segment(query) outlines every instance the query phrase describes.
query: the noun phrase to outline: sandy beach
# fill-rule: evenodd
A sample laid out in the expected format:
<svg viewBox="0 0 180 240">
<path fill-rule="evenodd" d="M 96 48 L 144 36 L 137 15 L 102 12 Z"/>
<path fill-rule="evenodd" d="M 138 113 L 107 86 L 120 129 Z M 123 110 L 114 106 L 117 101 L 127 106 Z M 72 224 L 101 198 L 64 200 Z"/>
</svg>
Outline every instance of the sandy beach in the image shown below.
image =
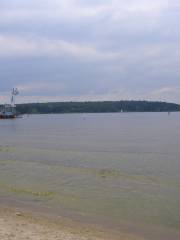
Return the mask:
<svg viewBox="0 0 180 240">
<path fill-rule="evenodd" d="M 92 227 L 77 226 L 73 223 L 62 222 L 63 220 L 56 221 L 43 217 L 39 217 L 26 213 L 17 211 L 14 209 L 10 209 L 4 208 L 0 210 L 0 239 L 3 240 L 63 240 L 111 240 L 109 239 L 116 240 L 143 240 L 130 235 L 129 235 L 106 231 L 101 229 L 96 229 Z"/>
</svg>

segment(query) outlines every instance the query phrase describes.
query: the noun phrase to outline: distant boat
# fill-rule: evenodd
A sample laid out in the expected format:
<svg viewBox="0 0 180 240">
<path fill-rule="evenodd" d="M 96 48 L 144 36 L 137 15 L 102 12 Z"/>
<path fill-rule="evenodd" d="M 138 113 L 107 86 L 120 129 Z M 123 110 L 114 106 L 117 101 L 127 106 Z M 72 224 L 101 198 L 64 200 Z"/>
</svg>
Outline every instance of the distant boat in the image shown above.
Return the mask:
<svg viewBox="0 0 180 240">
<path fill-rule="evenodd" d="M 17 88 L 13 88 L 11 98 L 11 104 L 5 104 L 1 107 L 0 114 L 0 119 L 13 119 L 17 117 L 16 109 L 15 100 L 15 96 L 19 94 L 19 92 Z"/>
<path fill-rule="evenodd" d="M 3 106 L 0 112 L 0 119 L 12 119 L 16 117 L 16 112 L 15 107 L 14 107 L 10 104 L 7 104 L 3 105 Z"/>
</svg>

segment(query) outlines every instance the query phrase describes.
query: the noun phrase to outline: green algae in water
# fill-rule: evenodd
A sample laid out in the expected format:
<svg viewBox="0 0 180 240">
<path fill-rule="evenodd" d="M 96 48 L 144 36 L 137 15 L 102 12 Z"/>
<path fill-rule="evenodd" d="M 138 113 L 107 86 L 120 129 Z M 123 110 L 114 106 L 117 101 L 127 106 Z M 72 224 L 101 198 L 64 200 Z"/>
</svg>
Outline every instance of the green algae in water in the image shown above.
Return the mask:
<svg viewBox="0 0 180 240">
<path fill-rule="evenodd" d="M 2 165 L 6 166 L 4 165 L 9 166 L 7 165 L 11 166 L 9 165 L 14 164 L 18 161 L 14 160 L 10 159 L 12 160 L 9 159 L 5 160 L 1 160 L 0 158 L 0 165 Z"/>
<path fill-rule="evenodd" d="M 16 198 L 22 200 L 39 201 L 55 209 L 69 209 L 76 212 L 84 214 L 87 216 L 92 215 L 98 215 L 112 219 L 117 222 L 120 220 L 135 221 L 161 225 L 173 228 L 180 228 L 178 220 L 180 217 L 178 212 L 179 204 L 172 199 L 176 196 L 180 200 L 178 185 L 175 185 L 176 181 L 165 179 L 161 177 L 136 174 L 130 174 L 119 170 L 102 168 L 98 169 L 84 167 L 66 167 L 58 165 L 52 165 L 35 162 L 24 162 L 16 160 L 1 160 L 0 163 L 7 164 L 0 169 L 0 179 L 2 183 L 0 187 L 12 194 Z M 169 186 L 174 195 L 170 195 Z"/>
<path fill-rule="evenodd" d="M 7 146 L 0 146 L 0 152 L 12 152 L 16 151 L 16 148 L 11 147 Z"/>
<path fill-rule="evenodd" d="M 51 199 L 55 197 L 56 193 L 52 191 L 36 191 L 31 189 L 21 188 L 14 186 L 7 185 L 2 183 L 0 183 L 0 188 L 8 191 L 15 194 L 20 195 L 27 195 L 36 197 L 41 198 L 46 198 Z"/>
<path fill-rule="evenodd" d="M 55 195 L 55 193 L 51 191 L 44 192 L 42 191 L 35 191 L 28 189 L 23 189 L 15 187 L 12 187 L 12 186 L 8 188 L 10 191 L 18 194 L 26 194 L 38 197 L 47 198 L 53 198 Z"/>
</svg>

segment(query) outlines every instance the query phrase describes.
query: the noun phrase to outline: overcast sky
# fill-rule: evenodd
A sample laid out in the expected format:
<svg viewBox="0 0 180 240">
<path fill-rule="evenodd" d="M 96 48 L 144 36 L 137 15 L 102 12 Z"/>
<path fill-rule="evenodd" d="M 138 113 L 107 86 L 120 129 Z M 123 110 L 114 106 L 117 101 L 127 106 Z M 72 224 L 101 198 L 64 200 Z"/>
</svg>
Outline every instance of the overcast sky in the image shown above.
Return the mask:
<svg viewBox="0 0 180 240">
<path fill-rule="evenodd" d="M 0 102 L 7 102 L 9 93 L 12 87 L 18 87 L 21 95 L 17 97 L 17 102 L 30 102 L 88 100 L 110 100 L 133 99 L 160 100 L 180 103 L 180 0 L 69 0 L 0 0 Z"/>
</svg>

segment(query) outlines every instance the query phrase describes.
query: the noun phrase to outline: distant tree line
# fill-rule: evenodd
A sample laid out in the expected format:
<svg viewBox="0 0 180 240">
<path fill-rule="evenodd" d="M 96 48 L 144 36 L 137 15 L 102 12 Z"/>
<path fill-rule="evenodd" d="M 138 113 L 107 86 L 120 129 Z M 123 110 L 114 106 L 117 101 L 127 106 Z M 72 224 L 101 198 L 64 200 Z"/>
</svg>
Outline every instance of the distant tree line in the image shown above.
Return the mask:
<svg viewBox="0 0 180 240">
<path fill-rule="evenodd" d="M 163 112 L 180 111 L 180 105 L 172 103 L 161 102 L 139 101 L 105 101 L 103 102 L 58 102 L 40 103 L 18 104 L 17 107 L 17 112 L 21 114 L 40 114 L 61 113 L 96 113 L 119 112 Z"/>
</svg>

